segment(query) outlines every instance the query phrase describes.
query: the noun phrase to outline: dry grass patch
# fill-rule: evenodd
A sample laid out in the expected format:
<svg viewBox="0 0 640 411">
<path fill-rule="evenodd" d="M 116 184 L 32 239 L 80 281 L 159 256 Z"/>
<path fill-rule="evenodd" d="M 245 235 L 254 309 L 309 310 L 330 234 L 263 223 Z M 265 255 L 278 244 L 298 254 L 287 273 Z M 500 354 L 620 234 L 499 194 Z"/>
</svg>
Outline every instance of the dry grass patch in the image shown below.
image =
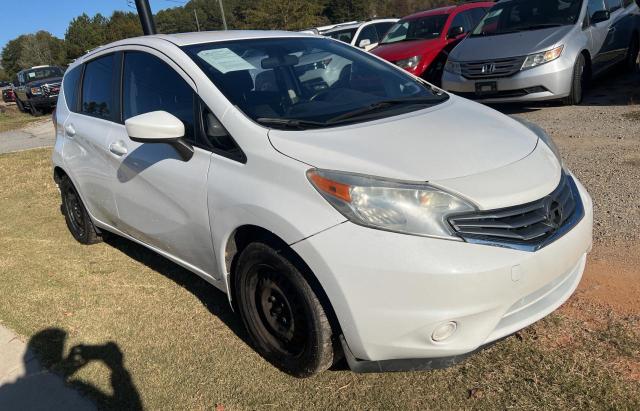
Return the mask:
<svg viewBox="0 0 640 411">
<path fill-rule="evenodd" d="M 16 105 L 0 105 L 0 132 L 3 132 L 22 128 L 29 124 L 43 119 L 43 117 L 36 117 L 19 111 Z"/>
<path fill-rule="evenodd" d="M 59 210 L 59 197 L 51 177 L 50 149 L 0 155 L 0 321 L 26 338 L 38 335 L 36 348 L 49 367 L 66 375 L 70 384 L 81 388 L 107 408 L 123 408 L 139 401 L 148 409 L 211 409 L 222 403 L 226 409 L 550 409 L 640 409 L 640 385 L 628 376 L 639 360 L 637 320 L 593 307 L 588 300 L 578 297 L 554 315 L 497 344 L 453 368 L 429 372 L 377 374 L 355 374 L 345 369 L 344 364 L 315 378 L 300 380 L 287 376 L 267 363 L 247 345 L 241 323 L 228 307 L 226 297 L 204 281 L 159 256 L 125 240 L 110 237 L 106 243 L 88 247 L 76 243 L 68 233 Z M 76 371 L 70 349 L 83 343 L 85 356 L 94 358 Z M 59 328 L 58 339 L 41 337 L 39 331 Z M 603 328 L 592 326 L 572 312 L 578 312 Z M 62 358 L 55 348 L 54 340 L 63 344 Z"/>
</svg>

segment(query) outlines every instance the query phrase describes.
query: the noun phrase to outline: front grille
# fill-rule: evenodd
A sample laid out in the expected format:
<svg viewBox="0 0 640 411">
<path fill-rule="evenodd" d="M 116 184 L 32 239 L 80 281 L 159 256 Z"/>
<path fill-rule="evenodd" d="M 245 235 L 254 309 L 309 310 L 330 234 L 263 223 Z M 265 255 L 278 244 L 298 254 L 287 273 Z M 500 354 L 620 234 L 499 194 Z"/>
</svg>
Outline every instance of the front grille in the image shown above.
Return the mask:
<svg viewBox="0 0 640 411">
<path fill-rule="evenodd" d="M 60 90 L 61 84 L 60 82 L 56 83 L 51 83 L 45 84 L 41 87 L 45 96 L 56 96 L 58 95 Z"/>
<path fill-rule="evenodd" d="M 493 78 L 508 77 L 520 71 L 526 57 L 516 57 L 514 58 L 510 58 L 482 61 L 464 62 L 460 62 L 462 75 L 466 78 L 471 79 L 484 79 Z"/>
<path fill-rule="evenodd" d="M 563 173 L 558 187 L 550 194 L 536 201 L 517 206 L 494 210 L 463 214 L 450 217 L 449 222 L 460 237 L 469 242 L 480 243 L 534 251 L 543 247 L 561 236 L 574 226 L 584 216 L 584 211 L 576 185 L 571 177 Z"/>
</svg>

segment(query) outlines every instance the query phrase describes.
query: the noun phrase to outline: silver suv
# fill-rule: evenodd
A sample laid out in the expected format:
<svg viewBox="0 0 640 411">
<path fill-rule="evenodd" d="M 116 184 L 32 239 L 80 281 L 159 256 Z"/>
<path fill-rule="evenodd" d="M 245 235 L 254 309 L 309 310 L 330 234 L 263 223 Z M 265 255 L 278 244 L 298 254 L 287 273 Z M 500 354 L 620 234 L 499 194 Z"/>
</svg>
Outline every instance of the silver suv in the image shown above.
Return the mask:
<svg viewBox="0 0 640 411">
<path fill-rule="evenodd" d="M 446 64 L 442 82 L 443 88 L 465 97 L 488 102 L 533 101 L 563 99 L 566 104 L 580 104 L 584 89 L 590 79 L 601 74 L 618 63 L 626 62 L 630 69 L 637 69 L 640 17 L 639 8 L 633 0 L 505 0 L 498 3 L 491 9 L 471 34 L 452 51 Z"/>
</svg>

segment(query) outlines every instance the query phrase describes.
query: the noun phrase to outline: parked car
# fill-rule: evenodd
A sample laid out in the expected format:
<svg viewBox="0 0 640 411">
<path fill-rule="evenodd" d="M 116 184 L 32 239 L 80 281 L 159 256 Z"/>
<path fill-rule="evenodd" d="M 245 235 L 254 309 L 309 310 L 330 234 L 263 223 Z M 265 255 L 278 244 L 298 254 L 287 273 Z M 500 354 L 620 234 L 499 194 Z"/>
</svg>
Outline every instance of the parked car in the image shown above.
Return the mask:
<svg viewBox="0 0 640 411">
<path fill-rule="evenodd" d="M 354 22 L 337 25 L 333 28 L 322 33 L 325 36 L 333 38 L 366 50 L 370 50 L 376 47 L 380 40 L 398 19 L 393 18 L 391 19 L 381 19 L 371 20 L 364 22 Z"/>
<path fill-rule="evenodd" d="M 55 107 L 58 97 L 61 82 L 64 70 L 59 67 L 53 66 L 38 66 L 23 70 L 17 73 L 14 91 L 17 105 L 20 110 L 24 112 L 30 111 L 32 115 L 41 115 L 44 110 L 50 110 Z"/>
<path fill-rule="evenodd" d="M 15 102 L 15 95 L 13 90 L 11 87 L 7 87 L 2 89 L 2 96 L 3 102 L 7 103 L 10 102 Z"/>
<path fill-rule="evenodd" d="M 626 62 L 629 68 L 636 69 L 640 38 L 638 6 L 631 0 L 507 0 L 497 3 L 469 36 L 451 52 L 443 77 L 443 87 L 462 96 L 489 102 L 534 101 L 562 99 L 566 104 L 579 104 L 590 79 L 602 74 L 617 64 Z"/>
<path fill-rule="evenodd" d="M 442 76 L 442 71 L 448 54 L 482 18 L 488 9 L 493 6 L 494 2 L 475 2 L 420 12 L 403 18 L 390 29 L 377 47 L 371 51 L 375 54 L 393 63 L 415 75 L 426 79 L 434 84 L 439 84 Z"/>
<path fill-rule="evenodd" d="M 592 202 L 584 187 L 564 165 L 550 137 L 537 126 L 445 92 L 364 51 L 329 38 L 278 31 L 230 31 L 150 36 L 117 41 L 79 58 L 67 70 L 55 115 L 56 140 L 53 152 L 53 176 L 61 191 L 63 214 L 73 238 L 86 245 L 99 241 L 102 233 L 111 232 L 141 244 L 188 269 L 228 294 L 256 350 L 278 367 L 296 376 L 308 376 L 326 369 L 343 354 L 354 371 L 425 369 L 453 364 L 471 352 L 535 322 L 559 307 L 577 289 L 592 240 Z M 309 82 L 308 71 L 326 71 L 337 60 L 347 60 L 338 81 L 320 90 Z M 271 73 L 278 81 L 258 83 L 263 73 Z"/>
</svg>

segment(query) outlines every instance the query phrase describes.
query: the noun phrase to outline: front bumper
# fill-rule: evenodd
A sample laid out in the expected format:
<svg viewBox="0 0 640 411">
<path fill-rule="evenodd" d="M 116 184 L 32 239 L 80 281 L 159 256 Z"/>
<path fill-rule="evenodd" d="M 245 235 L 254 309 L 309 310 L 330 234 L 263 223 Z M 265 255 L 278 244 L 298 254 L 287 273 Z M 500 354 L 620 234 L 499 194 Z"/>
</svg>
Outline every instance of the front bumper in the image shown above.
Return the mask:
<svg viewBox="0 0 640 411">
<path fill-rule="evenodd" d="M 487 103 L 518 102 L 530 102 L 560 99 L 566 97 L 570 94 L 573 74 L 573 62 L 564 56 L 554 61 L 534 68 L 521 71 L 511 76 L 502 78 L 468 79 L 460 75 L 445 71 L 442 80 L 442 87 L 446 90 L 467 98 Z M 476 94 L 476 84 L 490 82 L 496 81 L 497 91 L 493 94 Z"/>
<path fill-rule="evenodd" d="M 574 292 L 581 278 L 592 239 L 592 202 L 585 189 L 576 181 L 585 210 L 585 216 L 573 229 L 551 244 L 535 253 L 491 246 L 405 235 L 369 229 L 347 222 L 293 245 L 294 249 L 307 263 L 318 278 L 330 300 L 340 323 L 347 348 L 355 360 L 377 361 L 411 359 L 439 359 L 464 355 L 527 326 L 554 311 Z M 455 333 L 444 341 L 436 342 L 431 337 L 437 327 L 452 320 L 457 326 Z"/>
<path fill-rule="evenodd" d="M 33 96 L 29 99 L 28 103 L 33 106 L 37 108 L 51 108 L 56 106 L 58 98 L 58 95 L 51 96 Z"/>
</svg>

